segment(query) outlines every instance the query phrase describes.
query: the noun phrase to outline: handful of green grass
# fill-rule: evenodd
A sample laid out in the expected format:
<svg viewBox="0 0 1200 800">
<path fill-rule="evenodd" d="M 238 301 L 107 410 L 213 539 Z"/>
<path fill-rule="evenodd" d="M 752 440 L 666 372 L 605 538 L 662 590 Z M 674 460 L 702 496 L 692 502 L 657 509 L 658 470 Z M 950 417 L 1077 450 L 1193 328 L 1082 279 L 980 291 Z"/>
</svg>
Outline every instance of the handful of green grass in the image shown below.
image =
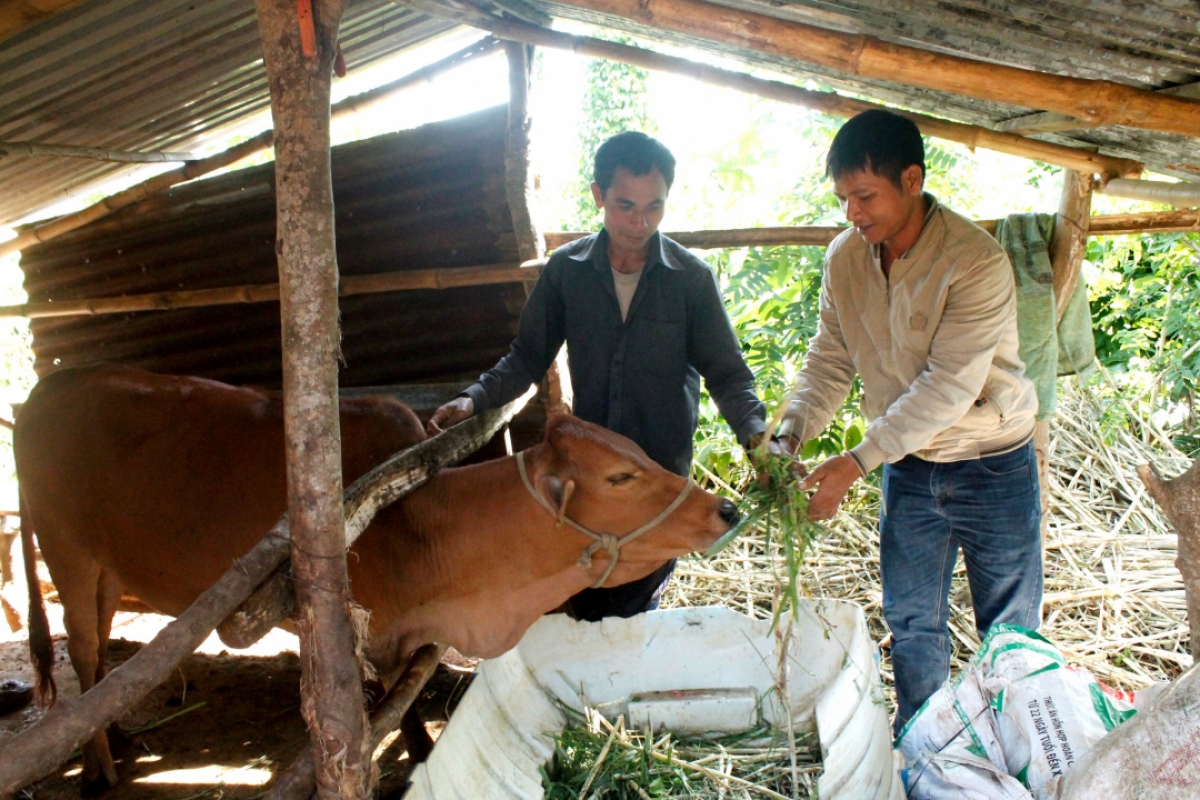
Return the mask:
<svg viewBox="0 0 1200 800">
<path fill-rule="evenodd" d="M 711 558 L 749 530 L 760 531 L 765 537 L 765 545 L 769 553 L 773 543 L 778 542 L 783 554 L 783 573 L 776 572 L 775 577 L 780 589 L 780 597 L 773 614 L 772 629 L 786 612 L 797 618 L 801 587 L 800 572 L 808 546 L 824 532 L 824 526 L 808 520 L 808 496 L 799 486 L 799 478 L 792 470 L 793 459 L 760 452 L 759 459 L 761 470 L 742 479 L 744 487 L 741 501 L 742 521 L 713 545 L 705 555 Z M 765 485 L 756 477 L 760 472 L 770 477 Z"/>
</svg>

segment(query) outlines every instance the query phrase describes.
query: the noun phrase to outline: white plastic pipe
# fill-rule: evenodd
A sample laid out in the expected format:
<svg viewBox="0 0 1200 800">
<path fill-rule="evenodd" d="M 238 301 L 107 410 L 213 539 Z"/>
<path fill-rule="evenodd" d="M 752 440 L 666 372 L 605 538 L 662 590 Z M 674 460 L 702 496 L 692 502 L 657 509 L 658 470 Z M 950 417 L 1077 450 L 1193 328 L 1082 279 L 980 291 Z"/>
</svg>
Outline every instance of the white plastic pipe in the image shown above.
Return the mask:
<svg viewBox="0 0 1200 800">
<path fill-rule="evenodd" d="M 1111 179 L 1098 191 L 1111 196 L 1170 204 L 1179 207 L 1200 207 L 1200 182 L 1180 182 L 1176 183 L 1130 179 Z"/>
</svg>

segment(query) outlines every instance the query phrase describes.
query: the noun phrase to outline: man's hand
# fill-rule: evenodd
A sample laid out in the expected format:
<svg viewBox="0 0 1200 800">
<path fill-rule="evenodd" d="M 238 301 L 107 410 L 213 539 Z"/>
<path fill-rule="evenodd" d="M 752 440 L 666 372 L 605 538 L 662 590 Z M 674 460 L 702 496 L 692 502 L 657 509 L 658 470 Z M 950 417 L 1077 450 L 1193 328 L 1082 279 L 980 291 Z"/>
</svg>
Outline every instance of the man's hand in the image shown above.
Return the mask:
<svg viewBox="0 0 1200 800">
<path fill-rule="evenodd" d="M 828 459 L 820 464 L 800 484 L 801 489 L 807 490 L 816 486 L 817 490 L 810 498 L 808 508 L 808 518 L 813 521 L 828 520 L 835 515 L 850 486 L 863 475 L 855 459 L 846 453 Z"/>
<path fill-rule="evenodd" d="M 474 412 L 474 405 L 470 397 L 462 396 L 454 399 L 438 408 L 427 423 L 426 430 L 428 436 L 436 436 L 446 428 L 472 416 Z"/>
<path fill-rule="evenodd" d="M 795 447 L 790 446 L 793 440 L 789 438 L 784 440 L 773 438 L 767 442 L 766 455 L 789 459 L 789 469 L 797 479 L 807 476 L 807 470 L 801 462 L 794 458 Z M 768 486 L 770 482 L 770 477 L 766 467 L 766 460 L 763 456 L 761 446 L 763 434 L 758 434 L 750 440 L 748 452 L 749 457 L 757 472 L 760 485 Z"/>
</svg>

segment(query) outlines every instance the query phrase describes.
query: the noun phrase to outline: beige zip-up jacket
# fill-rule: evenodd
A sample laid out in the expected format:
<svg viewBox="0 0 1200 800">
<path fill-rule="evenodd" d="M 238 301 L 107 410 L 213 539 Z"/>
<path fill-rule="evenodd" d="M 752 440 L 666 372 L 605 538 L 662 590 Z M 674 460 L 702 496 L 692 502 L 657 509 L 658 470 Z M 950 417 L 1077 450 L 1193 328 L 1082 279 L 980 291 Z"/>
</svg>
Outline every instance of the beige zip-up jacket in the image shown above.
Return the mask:
<svg viewBox="0 0 1200 800">
<path fill-rule="evenodd" d="M 820 297 L 819 325 L 789 399 L 780 431 L 806 442 L 822 432 L 848 395 L 855 373 L 861 374 L 864 392 L 862 411 L 870 422 L 863 441 L 851 451 L 866 472 L 909 455 L 936 462 L 964 460 L 1007 451 L 1024 442 L 1033 432 L 1037 407 L 1036 391 L 1019 357 L 1014 276 L 1009 260 L 994 238 L 970 221 L 940 205 L 928 194 L 924 195 L 930 207 L 922 234 L 910 251 L 891 265 L 890 278 L 884 278 L 876 247 L 870 245 L 853 229 L 838 236 L 828 248 Z"/>
</svg>

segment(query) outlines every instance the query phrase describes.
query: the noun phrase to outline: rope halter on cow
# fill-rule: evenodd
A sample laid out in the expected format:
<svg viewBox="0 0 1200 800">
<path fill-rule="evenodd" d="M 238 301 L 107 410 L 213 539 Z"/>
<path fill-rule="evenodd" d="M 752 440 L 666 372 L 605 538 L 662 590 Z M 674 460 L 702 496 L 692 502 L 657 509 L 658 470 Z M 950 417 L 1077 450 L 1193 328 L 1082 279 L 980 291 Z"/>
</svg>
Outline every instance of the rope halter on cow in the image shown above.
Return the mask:
<svg viewBox="0 0 1200 800">
<path fill-rule="evenodd" d="M 609 553 L 609 563 L 602 576 L 591 588 L 600 588 L 609 578 L 617 563 L 621 547 L 646 533 L 667 519 L 686 499 L 695 485 L 693 481 L 689 478 L 675 499 L 655 517 L 635 530 L 621 537 L 607 533 L 596 533 L 584 527 L 568 517 L 563 513 L 560 518 L 559 511 L 552 506 L 537 492 L 528 475 L 524 460 L 524 451 L 516 453 L 516 460 L 522 481 L 533 498 L 553 515 L 594 540 L 592 544 L 583 550 L 577 563 L 584 571 L 592 568 L 592 556 L 601 549 Z"/>
</svg>

